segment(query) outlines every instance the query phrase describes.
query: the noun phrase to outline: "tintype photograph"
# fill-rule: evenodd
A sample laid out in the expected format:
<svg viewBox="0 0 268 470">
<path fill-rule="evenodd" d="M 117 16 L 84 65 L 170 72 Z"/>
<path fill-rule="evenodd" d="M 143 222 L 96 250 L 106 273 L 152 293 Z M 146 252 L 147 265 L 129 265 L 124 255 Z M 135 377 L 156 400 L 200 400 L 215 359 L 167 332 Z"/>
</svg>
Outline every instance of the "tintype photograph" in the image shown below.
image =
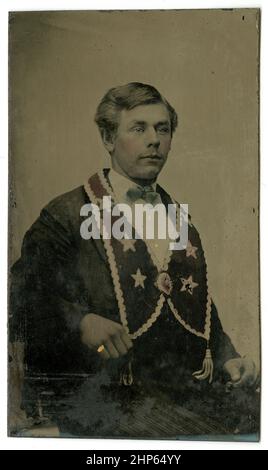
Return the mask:
<svg viewBox="0 0 268 470">
<path fill-rule="evenodd" d="M 11 437 L 62 437 L 258 441 L 260 432 L 260 378 L 259 239 L 259 67 L 260 11 L 254 8 L 221 10 L 101 11 L 59 11 L 11 12 L 9 16 L 9 320 L 8 432 Z"/>
</svg>

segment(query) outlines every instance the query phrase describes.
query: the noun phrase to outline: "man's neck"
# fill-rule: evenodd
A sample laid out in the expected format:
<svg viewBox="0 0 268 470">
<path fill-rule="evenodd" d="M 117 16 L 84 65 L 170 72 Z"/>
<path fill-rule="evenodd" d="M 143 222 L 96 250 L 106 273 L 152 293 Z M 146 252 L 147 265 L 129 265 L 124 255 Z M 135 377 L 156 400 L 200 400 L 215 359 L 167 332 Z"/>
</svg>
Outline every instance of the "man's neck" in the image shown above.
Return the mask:
<svg viewBox="0 0 268 470">
<path fill-rule="evenodd" d="M 135 178 L 134 178 L 130 176 L 126 173 L 119 167 L 116 167 L 112 165 L 112 169 L 117 173 L 131 181 L 140 186 L 147 186 L 151 185 L 155 183 L 157 179 L 157 177 L 153 178 L 154 179 Z"/>
</svg>

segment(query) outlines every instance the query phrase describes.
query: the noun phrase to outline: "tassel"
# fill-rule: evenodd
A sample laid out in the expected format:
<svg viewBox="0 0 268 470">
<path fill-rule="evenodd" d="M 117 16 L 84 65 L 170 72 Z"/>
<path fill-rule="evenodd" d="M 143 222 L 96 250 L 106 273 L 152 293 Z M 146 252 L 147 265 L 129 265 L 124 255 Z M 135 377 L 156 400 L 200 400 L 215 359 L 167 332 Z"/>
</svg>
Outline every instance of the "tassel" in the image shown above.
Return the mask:
<svg viewBox="0 0 268 470">
<path fill-rule="evenodd" d="M 120 385 L 129 386 L 131 386 L 133 383 L 134 382 L 132 370 L 132 365 L 131 360 L 129 360 L 125 367 L 121 370 L 120 377 Z"/>
<path fill-rule="evenodd" d="M 208 378 L 209 376 L 209 383 L 211 383 L 213 378 L 213 367 L 214 369 L 213 362 L 211 352 L 209 348 L 207 348 L 204 360 L 203 359 L 202 369 L 197 371 L 192 374 L 196 379 L 200 380 L 204 380 Z"/>
</svg>

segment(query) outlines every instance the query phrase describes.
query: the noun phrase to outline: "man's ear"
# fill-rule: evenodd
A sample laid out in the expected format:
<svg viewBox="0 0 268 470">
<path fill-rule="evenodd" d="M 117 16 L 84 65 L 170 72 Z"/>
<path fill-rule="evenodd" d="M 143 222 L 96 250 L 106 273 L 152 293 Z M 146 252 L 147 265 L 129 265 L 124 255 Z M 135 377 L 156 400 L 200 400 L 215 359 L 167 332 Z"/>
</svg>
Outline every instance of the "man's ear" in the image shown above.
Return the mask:
<svg viewBox="0 0 268 470">
<path fill-rule="evenodd" d="M 105 130 L 104 130 L 102 135 L 102 139 L 105 147 L 107 151 L 111 154 L 112 154 L 115 146 L 114 141 L 114 136 L 113 136 Z"/>
</svg>

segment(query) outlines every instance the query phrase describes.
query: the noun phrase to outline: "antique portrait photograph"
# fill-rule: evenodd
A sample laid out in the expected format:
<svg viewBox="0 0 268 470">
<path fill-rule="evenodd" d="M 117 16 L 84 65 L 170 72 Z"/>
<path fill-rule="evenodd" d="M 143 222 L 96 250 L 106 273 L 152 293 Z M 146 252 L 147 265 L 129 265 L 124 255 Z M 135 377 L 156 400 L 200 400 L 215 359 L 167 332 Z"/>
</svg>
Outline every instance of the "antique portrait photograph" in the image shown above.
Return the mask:
<svg viewBox="0 0 268 470">
<path fill-rule="evenodd" d="M 108 438 L 259 442 L 260 436 L 260 394 L 261 388 L 259 250 L 259 112 L 260 10 L 256 8 L 228 9 L 69 11 L 13 11 L 9 13 L 9 146 L 8 377 L 8 434 L 13 437 Z"/>
</svg>

